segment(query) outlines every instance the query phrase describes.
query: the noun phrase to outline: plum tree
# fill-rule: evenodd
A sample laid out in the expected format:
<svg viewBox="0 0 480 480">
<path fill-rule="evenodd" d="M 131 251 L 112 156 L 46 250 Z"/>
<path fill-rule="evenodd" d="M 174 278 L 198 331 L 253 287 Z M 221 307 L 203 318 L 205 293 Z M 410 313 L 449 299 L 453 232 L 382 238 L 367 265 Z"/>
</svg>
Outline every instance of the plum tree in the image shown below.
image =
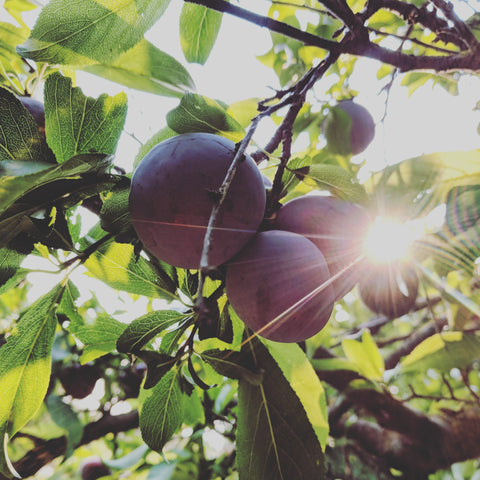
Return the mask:
<svg viewBox="0 0 480 480">
<path fill-rule="evenodd" d="M 343 100 L 330 110 L 325 121 L 324 130 L 328 145 L 331 150 L 342 155 L 355 155 L 364 151 L 374 138 L 375 130 L 375 124 L 371 115 L 367 109 L 351 100 Z"/>
<path fill-rule="evenodd" d="M 45 114 L 44 105 L 39 101 L 30 97 L 25 96 L 23 97 L 18 97 L 24 106 L 29 112 L 33 117 L 38 125 L 40 132 L 45 136 Z"/>
<path fill-rule="evenodd" d="M 226 283 L 226 292 L 232 307 L 245 324 L 260 336 L 280 342 L 300 342 L 316 334 L 326 325 L 332 311 L 334 300 L 333 290 L 329 282 L 330 276 L 327 264 L 321 252 L 307 238 L 291 232 L 273 230 L 259 233 L 227 264 Z"/>
<path fill-rule="evenodd" d="M 143 245 L 160 259 L 174 266 L 195 269 L 199 267 L 206 229 L 220 187 L 235 154 L 235 143 L 225 138 L 207 133 L 181 134 L 158 144 L 144 157 L 133 176 L 129 201 L 132 223 Z M 259 169 L 247 154 L 239 165 L 219 213 L 209 254 L 209 265 L 217 266 L 227 261 L 244 246 L 257 230 L 264 216 L 266 197 L 264 184 Z"/>
<path fill-rule="evenodd" d="M 101 460 L 97 459 L 91 459 L 82 466 L 81 473 L 82 480 L 96 480 L 102 477 L 110 475 L 111 471 L 108 466 L 104 464 Z"/>
<path fill-rule="evenodd" d="M 408 262 L 395 261 L 377 265 L 369 265 L 367 271 L 366 267 L 358 284 L 360 296 L 367 307 L 374 312 L 382 314 L 390 318 L 395 318 L 404 315 L 412 310 L 418 294 L 419 282 L 418 276 L 412 265 Z"/>
<path fill-rule="evenodd" d="M 67 395 L 71 395 L 74 398 L 81 399 L 91 394 L 99 377 L 98 368 L 94 365 L 87 364 L 85 365 L 74 364 L 65 367 L 59 372 L 58 377 Z"/>
<path fill-rule="evenodd" d="M 306 195 L 286 202 L 278 211 L 274 224 L 274 228 L 293 232 L 305 236 L 315 244 L 325 257 L 331 275 L 340 274 L 332 281 L 336 299 L 341 298 L 357 284 L 359 276 L 359 269 L 356 263 L 362 255 L 362 239 L 366 233 L 371 222 L 370 216 L 365 209 L 358 205 L 332 196 Z"/>
</svg>

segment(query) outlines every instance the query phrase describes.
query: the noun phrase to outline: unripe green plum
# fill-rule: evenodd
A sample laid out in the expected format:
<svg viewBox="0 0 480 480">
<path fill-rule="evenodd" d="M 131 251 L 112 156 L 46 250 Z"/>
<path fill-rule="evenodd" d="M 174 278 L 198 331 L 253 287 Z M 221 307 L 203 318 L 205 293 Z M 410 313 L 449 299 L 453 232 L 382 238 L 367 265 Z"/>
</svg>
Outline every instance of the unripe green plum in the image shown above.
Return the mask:
<svg viewBox="0 0 480 480">
<path fill-rule="evenodd" d="M 375 124 L 371 115 L 365 107 L 356 103 L 352 100 L 343 100 L 333 107 L 325 120 L 324 131 L 329 148 L 336 153 L 344 155 L 355 155 L 361 153 L 366 149 L 373 139 L 375 134 Z"/>
<path fill-rule="evenodd" d="M 336 301 L 341 298 L 354 287 L 359 278 L 359 260 L 362 256 L 363 239 L 371 223 L 370 217 L 366 210 L 356 204 L 332 196 L 306 195 L 289 201 L 279 209 L 274 225 L 274 229 L 290 231 L 305 236 L 315 244 L 322 253 L 327 262 L 329 270 L 332 276 L 338 274 L 338 278 L 333 280 Z"/>
<path fill-rule="evenodd" d="M 173 137 L 158 144 L 143 158 L 133 176 L 129 200 L 131 219 L 139 238 L 147 249 L 158 258 L 174 266 L 193 269 L 199 268 L 204 239 L 212 209 L 216 203 L 219 189 L 235 155 L 235 144 L 226 138 L 206 133 L 192 133 Z M 218 216 L 209 253 L 209 266 L 218 266 L 233 257 L 256 232 L 264 216 L 266 196 L 262 175 L 250 156 L 246 155 L 240 162 Z"/>
<path fill-rule="evenodd" d="M 19 97 L 19 99 L 25 107 L 33 117 L 37 124 L 41 133 L 45 136 L 45 113 L 44 106 L 41 102 L 30 97 Z"/>
<path fill-rule="evenodd" d="M 418 276 L 413 266 L 409 263 L 397 261 L 378 265 L 371 265 L 365 266 L 362 277 L 358 284 L 360 296 L 367 307 L 375 313 L 382 314 L 390 318 L 397 318 L 410 312 L 414 306 L 418 295 L 419 281 Z"/>
<path fill-rule="evenodd" d="M 290 232 L 273 230 L 259 233 L 226 265 L 226 292 L 231 305 L 241 320 L 251 329 L 262 337 L 279 342 L 300 342 L 316 334 L 326 325 L 331 314 L 334 302 L 333 290 L 329 282 L 330 275 L 326 261 L 315 245 L 303 236 Z"/>
</svg>

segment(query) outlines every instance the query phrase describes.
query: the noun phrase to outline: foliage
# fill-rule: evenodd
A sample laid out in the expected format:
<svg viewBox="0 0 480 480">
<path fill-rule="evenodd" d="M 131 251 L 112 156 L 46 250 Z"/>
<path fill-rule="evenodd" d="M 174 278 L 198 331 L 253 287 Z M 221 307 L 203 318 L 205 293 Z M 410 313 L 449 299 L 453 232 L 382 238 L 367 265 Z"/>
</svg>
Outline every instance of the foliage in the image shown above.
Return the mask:
<svg viewBox="0 0 480 480">
<path fill-rule="evenodd" d="M 388 166 L 365 179 L 360 174 L 368 154 L 352 158 L 325 146 L 324 119 L 336 102 L 356 96 L 349 83 L 361 57 L 375 59 L 379 84 L 388 94 L 396 80 L 411 93 L 433 83 L 456 96 L 461 77 L 480 73 L 480 44 L 478 38 L 478 5 L 471 1 L 472 17 L 463 21 L 446 0 L 404 2 L 400 0 L 352 1 L 311 0 L 271 1 L 264 16 L 224 0 L 186 0 L 178 12 L 179 38 L 170 38 L 180 46 L 185 58 L 175 58 L 147 39 L 147 32 L 166 13 L 170 0 L 51 0 L 41 8 L 31 0 L 4 0 L 8 21 L 0 21 L 0 439 L 0 478 L 30 477 L 49 464 L 48 478 L 75 478 L 88 457 L 99 456 L 113 472 L 110 478 L 267 480 L 288 479 L 478 479 L 480 448 L 480 273 L 480 150 L 425 154 Z M 210 132 L 235 140 L 242 154 L 262 119 L 270 117 L 278 130 L 251 155 L 272 181 L 263 228 L 268 228 L 281 202 L 308 193 L 327 193 L 367 208 L 372 216 L 393 214 L 403 222 L 428 220 L 433 212 L 444 211 L 444 222 L 415 240 L 409 256 L 419 276 L 421 294 L 411 312 L 396 319 L 370 313 L 355 289 L 337 302 L 328 325 L 317 335 L 297 345 L 272 342 L 253 335 L 230 306 L 224 289 L 225 269 L 192 271 L 169 266 L 143 250 L 130 221 L 128 203 L 130 180 L 134 168 L 154 145 L 179 133 Z M 195 90 L 194 80 L 184 62 L 204 65 L 215 50 L 224 13 L 270 30 L 271 49 L 257 59 L 277 75 L 279 87 L 269 99 L 250 98 L 230 105 Z M 155 134 L 139 148 L 127 173 L 115 164 L 133 91 L 173 98 L 173 108 L 163 113 Z M 72 398 L 61 384 L 62 373 L 88 363 L 97 376 L 94 392 L 83 400 Z M 87 72 L 125 87 L 125 93 L 85 96 L 76 72 Z M 45 103 L 45 136 L 18 97 L 33 95 Z M 40 273 L 46 286 L 42 294 L 33 297 Z M 302 148 L 295 147 L 302 134 L 310 139 Z"/>
</svg>

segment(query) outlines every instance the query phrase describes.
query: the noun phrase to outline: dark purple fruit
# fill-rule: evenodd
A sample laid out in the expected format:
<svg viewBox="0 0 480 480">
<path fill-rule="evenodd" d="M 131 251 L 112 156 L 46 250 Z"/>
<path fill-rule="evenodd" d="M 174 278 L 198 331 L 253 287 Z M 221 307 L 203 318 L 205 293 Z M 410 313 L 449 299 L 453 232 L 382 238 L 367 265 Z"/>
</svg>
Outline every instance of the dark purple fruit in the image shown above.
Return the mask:
<svg viewBox="0 0 480 480">
<path fill-rule="evenodd" d="M 315 245 L 304 237 L 290 232 L 274 230 L 259 233 L 248 243 L 244 249 L 227 264 L 226 283 L 227 296 L 233 308 L 243 322 L 260 336 L 279 342 L 300 342 L 318 333 L 326 324 L 331 314 L 334 301 L 333 289 L 329 283 L 330 276 L 326 261 Z"/>
<path fill-rule="evenodd" d="M 108 476 L 112 473 L 109 467 L 99 460 L 90 460 L 83 465 L 81 472 L 82 480 L 96 480 L 102 477 Z"/>
<path fill-rule="evenodd" d="M 193 133 L 176 136 L 158 144 L 146 155 L 133 175 L 129 200 L 131 219 L 139 238 L 147 249 L 160 259 L 174 266 L 195 269 L 199 267 L 206 230 L 212 209 L 217 202 L 219 189 L 235 154 L 235 145 L 232 141 L 216 135 L 204 133 Z M 237 171 L 218 216 L 209 255 L 209 266 L 218 266 L 233 257 L 256 232 L 264 216 L 266 197 L 262 176 L 253 160 L 247 155 L 239 164 Z"/>
<path fill-rule="evenodd" d="M 279 209 L 275 223 L 274 228 L 293 232 L 305 236 L 317 246 L 325 258 L 331 275 L 338 274 L 338 278 L 334 279 L 333 284 L 336 299 L 342 298 L 346 293 L 352 289 L 359 279 L 359 271 L 358 264 L 363 252 L 363 239 L 371 223 L 370 216 L 362 207 L 335 197 L 306 195 L 306 196 L 298 197 L 288 202 Z"/>
<path fill-rule="evenodd" d="M 136 365 L 131 369 L 125 370 L 119 373 L 118 380 L 119 385 L 123 391 L 126 398 L 134 398 L 138 397 L 140 390 L 141 385 L 147 369 L 145 364 L 141 363 L 141 364 Z"/>
<path fill-rule="evenodd" d="M 363 275 L 358 284 L 360 296 L 367 307 L 375 313 L 382 314 L 390 318 L 397 318 L 410 312 L 415 304 L 418 293 L 419 283 L 418 275 L 411 264 L 402 262 L 390 262 L 385 264 L 375 265 L 370 264 L 363 269 Z"/>
<path fill-rule="evenodd" d="M 97 367 L 93 365 L 80 365 L 77 364 L 65 367 L 59 372 L 58 377 L 65 391 L 65 395 L 70 395 L 74 398 L 81 399 L 91 394 L 99 377 L 99 373 Z"/>
<path fill-rule="evenodd" d="M 356 154 L 360 153 L 366 149 L 373 139 L 375 134 L 375 122 L 367 109 L 351 100 L 344 100 L 339 102 L 336 106 L 332 108 L 325 121 L 324 130 L 329 149 L 337 153 L 344 155 Z"/>
<path fill-rule="evenodd" d="M 41 133 L 45 136 L 45 115 L 44 106 L 41 102 L 30 97 L 19 97 L 20 100 L 24 106 L 34 118 L 38 126 Z"/>
</svg>

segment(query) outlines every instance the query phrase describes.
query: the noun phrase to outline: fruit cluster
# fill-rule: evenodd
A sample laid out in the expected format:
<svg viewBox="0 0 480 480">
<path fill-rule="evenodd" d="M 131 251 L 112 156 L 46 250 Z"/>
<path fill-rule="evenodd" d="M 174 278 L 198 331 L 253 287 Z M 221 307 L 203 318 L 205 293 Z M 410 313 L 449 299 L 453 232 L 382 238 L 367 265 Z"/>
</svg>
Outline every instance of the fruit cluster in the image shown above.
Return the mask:
<svg viewBox="0 0 480 480">
<path fill-rule="evenodd" d="M 205 237 L 212 212 L 219 199 L 220 189 L 235 156 L 236 148 L 234 143 L 222 137 L 207 133 L 192 133 L 175 136 L 158 144 L 143 158 L 132 178 L 129 202 L 132 223 L 144 247 L 160 260 L 175 266 L 190 269 L 198 269 L 206 253 L 209 267 L 225 266 L 226 291 L 230 304 L 246 325 L 259 335 L 279 342 L 300 342 L 314 335 L 324 327 L 330 317 L 335 301 L 343 297 L 359 280 L 363 244 L 361 240 L 370 224 L 370 216 L 361 206 L 331 196 L 309 195 L 291 200 L 280 207 L 274 220 L 267 228 L 263 222 L 266 203 L 265 181 L 252 158 L 246 155 L 240 161 L 226 195 L 218 210 L 207 253 L 203 252 Z M 371 127 L 367 128 L 368 138 L 357 134 L 357 123 L 362 122 L 362 133 L 369 124 L 349 101 L 338 104 L 340 109 L 353 113 L 350 120 L 348 146 L 357 153 L 371 142 Z M 327 134 L 332 128 L 333 120 L 328 123 Z"/>
</svg>

